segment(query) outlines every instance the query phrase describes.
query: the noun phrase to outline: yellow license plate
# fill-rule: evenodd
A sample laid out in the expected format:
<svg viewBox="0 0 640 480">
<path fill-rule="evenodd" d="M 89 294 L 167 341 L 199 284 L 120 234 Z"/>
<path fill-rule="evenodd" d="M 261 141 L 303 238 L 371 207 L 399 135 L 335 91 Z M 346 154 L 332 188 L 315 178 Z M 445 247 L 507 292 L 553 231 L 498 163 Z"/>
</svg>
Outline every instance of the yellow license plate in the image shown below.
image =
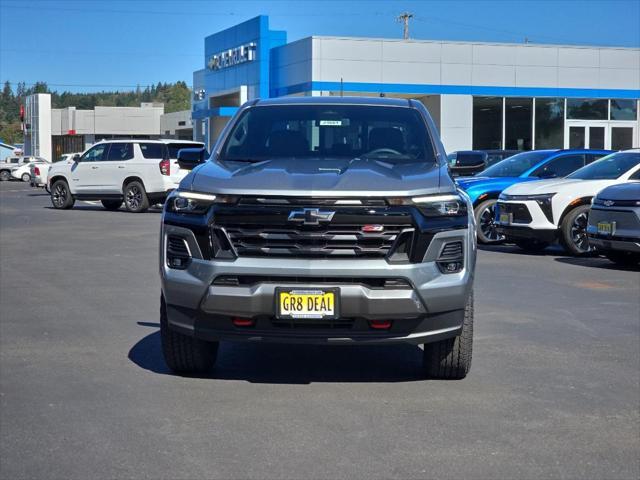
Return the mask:
<svg viewBox="0 0 640 480">
<path fill-rule="evenodd" d="M 277 303 L 277 318 L 316 319 L 337 318 L 337 307 L 336 303 L 338 298 L 336 290 L 298 290 L 276 289 Z"/>
<path fill-rule="evenodd" d="M 500 223 L 503 224 L 510 224 L 510 214 L 505 213 L 501 213 L 500 216 Z"/>
<path fill-rule="evenodd" d="M 608 222 L 599 222 L 601 223 L 597 223 L 597 230 L 598 234 L 607 235 L 611 235 L 612 233 L 612 224 Z"/>
</svg>

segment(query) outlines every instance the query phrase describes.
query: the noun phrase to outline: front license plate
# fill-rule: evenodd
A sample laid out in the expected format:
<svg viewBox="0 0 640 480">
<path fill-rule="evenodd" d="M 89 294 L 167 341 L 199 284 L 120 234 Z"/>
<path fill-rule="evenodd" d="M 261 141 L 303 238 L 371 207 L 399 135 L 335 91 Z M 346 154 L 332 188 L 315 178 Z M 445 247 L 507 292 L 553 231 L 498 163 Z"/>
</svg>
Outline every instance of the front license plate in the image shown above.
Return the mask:
<svg viewBox="0 0 640 480">
<path fill-rule="evenodd" d="M 503 224 L 509 225 L 511 223 L 510 218 L 511 220 L 511 215 L 507 213 L 501 213 L 500 216 L 500 223 Z"/>
<path fill-rule="evenodd" d="M 276 314 L 278 318 L 309 319 L 330 319 L 337 318 L 338 312 L 337 304 L 339 297 L 339 293 L 337 289 L 322 289 L 314 290 L 288 289 L 276 288 Z"/>
<path fill-rule="evenodd" d="M 608 222 L 599 222 L 601 223 L 597 223 L 597 230 L 598 234 L 605 235 L 611 235 L 613 231 L 612 226 L 612 224 Z"/>
</svg>

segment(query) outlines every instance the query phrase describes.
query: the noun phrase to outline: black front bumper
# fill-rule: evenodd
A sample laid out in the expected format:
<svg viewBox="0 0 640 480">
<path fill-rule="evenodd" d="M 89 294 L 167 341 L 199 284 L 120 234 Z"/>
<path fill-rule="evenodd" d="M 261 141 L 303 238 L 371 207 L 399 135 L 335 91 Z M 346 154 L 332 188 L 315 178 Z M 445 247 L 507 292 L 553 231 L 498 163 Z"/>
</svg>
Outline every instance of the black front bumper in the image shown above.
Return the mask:
<svg viewBox="0 0 640 480">
<path fill-rule="evenodd" d="M 170 328 L 184 334 L 209 341 L 240 341 L 309 344 L 380 344 L 399 343 L 422 344 L 441 340 L 459 335 L 464 318 L 464 310 L 456 310 L 434 314 L 423 315 L 417 318 L 395 319 L 389 330 L 374 330 L 365 318 L 355 318 L 348 322 L 342 320 L 331 325 L 305 324 L 305 320 L 299 320 L 294 323 L 284 322 L 273 317 L 263 316 L 255 318 L 255 325 L 248 327 L 235 327 L 230 316 L 215 315 L 174 305 L 166 304 Z"/>
<path fill-rule="evenodd" d="M 506 241 L 513 240 L 513 241 L 520 240 L 536 240 L 549 243 L 552 243 L 556 241 L 558 237 L 558 230 L 545 230 L 533 229 L 529 227 L 497 225 L 497 232 L 504 235 Z"/>
</svg>

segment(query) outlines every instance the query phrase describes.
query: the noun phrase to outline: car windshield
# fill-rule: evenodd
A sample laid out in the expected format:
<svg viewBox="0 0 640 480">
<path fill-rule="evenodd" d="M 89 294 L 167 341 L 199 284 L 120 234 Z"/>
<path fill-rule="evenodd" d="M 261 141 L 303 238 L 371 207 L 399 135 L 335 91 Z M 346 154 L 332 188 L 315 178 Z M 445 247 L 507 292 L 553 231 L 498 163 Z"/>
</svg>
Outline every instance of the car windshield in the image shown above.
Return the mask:
<svg viewBox="0 0 640 480">
<path fill-rule="evenodd" d="M 541 161 L 550 156 L 550 152 L 546 151 L 531 151 L 518 154 L 498 162 L 488 168 L 477 174 L 477 176 L 498 177 L 518 177 L 528 170 L 536 165 Z"/>
<path fill-rule="evenodd" d="M 435 152 L 424 121 L 418 111 L 411 108 L 364 105 L 319 105 L 272 105 L 251 107 L 243 113 L 232 128 L 222 149 L 221 159 L 229 161 L 260 161 L 276 158 L 295 158 L 320 160 L 328 158 L 350 159 L 359 158 L 382 160 L 386 162 L 424 162 L 435 163 Z"/>
<path fill-rule="evenodd" d="M 588 180 L 609 180 L 618 178 L 640 163 L 640 152 L 616 152 L 600 159 L 582 168 L 567 176 L 566 178 Z"/>
</svg>

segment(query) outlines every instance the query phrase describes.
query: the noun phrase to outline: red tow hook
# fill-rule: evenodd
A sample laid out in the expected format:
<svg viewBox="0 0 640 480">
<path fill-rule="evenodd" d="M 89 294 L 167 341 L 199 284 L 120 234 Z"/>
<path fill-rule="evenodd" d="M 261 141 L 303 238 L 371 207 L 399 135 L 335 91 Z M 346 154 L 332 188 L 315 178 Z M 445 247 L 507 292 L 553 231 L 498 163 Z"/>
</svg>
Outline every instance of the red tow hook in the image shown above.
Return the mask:
<svg viewBox="0 0 640 480">
<path fill-rule="evenodd" d="M 392 321 L 390 320 L 370 320 L 369 323 L 371 328 L 381 330 L 385 330 L 390 329 L 392 325 Z"/>
</svg>

